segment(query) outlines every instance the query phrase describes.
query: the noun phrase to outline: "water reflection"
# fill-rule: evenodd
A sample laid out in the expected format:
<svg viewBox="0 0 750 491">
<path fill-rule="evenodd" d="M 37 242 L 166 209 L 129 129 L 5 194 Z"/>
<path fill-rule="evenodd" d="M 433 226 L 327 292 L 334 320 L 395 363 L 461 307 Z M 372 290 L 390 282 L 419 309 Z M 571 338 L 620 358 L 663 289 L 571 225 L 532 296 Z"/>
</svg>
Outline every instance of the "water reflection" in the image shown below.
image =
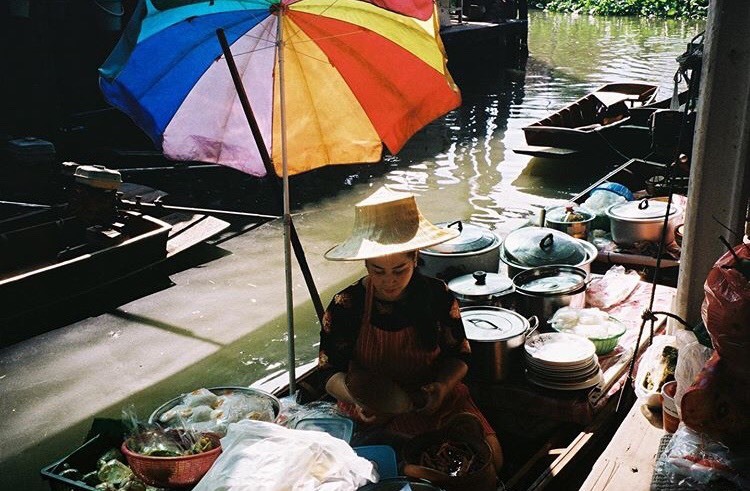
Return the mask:
<svg viewBox="0 0 750 491">
<path fill-rule="evenodd" d="M 704 28 L 704 22 L 632 18 L 607 18 L 556 14 L 531 11 L 530 15 L 529 54 L 524 70 L 508 69 L 501 76 L 462 84 L 463 105 L 429 125 L 412 138 L 397 156 L 386 155 L 382 164 L 332 167 L 292 178 L 292 196 L 295 209 L 302 215 L 312 216 L 331 209 L 346 209 L 380 185 L 386 184 L 395 189 L 416 192 L 423 213 L 434 221 L 463 220 L 492 229 L 501 235 L 536 218 L 540 207 L 559 204 L 586 187 L 606 172 L 608 162 L 595 162 L 602 171 L 591 172 L 591 162 L 577 160 L 549 162 L 514 153 L 512 149 L 525 143 L 522 127 L 570 103 L 606 83 L 622 81 L 641 81 L 659 84 L 659 98 L 671 96 L 674 72 L 678 69 L 676 57 L 684 52 L 688 42 Z M 266 329 L 253 333 L 242 350 L 244 362 L 258 361 L 257 376 L 277 370 L 285 355 L 281 326 L 275 334 Z M 299 365 L 316 357 L 317 327 L 297 331 L 297 354 Z M 313 241 L 312 250 L 326 250 L 334 240 L 344 235 L 350 224 L 334 223 L 320 231 L 318 237 L 305 237 Z M 263 358 L 252 358 L 263 352 Z"/>
</svg>

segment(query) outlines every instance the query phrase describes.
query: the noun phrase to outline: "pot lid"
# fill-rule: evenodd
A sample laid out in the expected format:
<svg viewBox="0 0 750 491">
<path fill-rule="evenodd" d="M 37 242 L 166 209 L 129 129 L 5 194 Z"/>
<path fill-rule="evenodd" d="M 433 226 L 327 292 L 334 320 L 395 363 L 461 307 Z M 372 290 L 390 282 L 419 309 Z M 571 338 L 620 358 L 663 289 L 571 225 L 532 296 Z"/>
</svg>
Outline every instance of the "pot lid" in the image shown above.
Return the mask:
<svg viewBox="0 0 750 491">
<path fill-rule="evenodd" d="M 574 292 L 584 287 L 587 274 L 583 269 L 571 266 L 545 266 L 530 269 L 519 273 L 513 278 L 513 283 L 515 287 L 519 292 L 537 295 L 554 295 Z"/>
<path fill-rule="evenodd" d="M 448 223 L 439 223 L 435 225 L 445 228 L 452 227 L 458 229 L 460 233 L 457 237 L 441 243 L 435 246 L 423 249 L 425 251 L 435 253 L 446 254 L 472 252 L 479 251 L 488 247 L 498 240 L 497 236 L 491 231 L 479 226 L 464 223 L 459 221 Z"/>
<path fill-rule="evenodd" d="M 506 276 L 495 273 L 489 273 L 482 271 L 477 271 L 472 274 L 460 276 L 453 279 L 448 282 L 449 289 L 461 300 L 483 299 L 495 295 L 500 295 L 510 293 L 513 289 L 513 284 L 511 279 Z"/>
<path fill-rule="evenodd" d="M 642 220 L 651 221 L 661 219 L 665 216 L 668 208 L 668 203 L 658 200 L 644 199 L 640 201 L 628 201 L 610 206 L 607 210 L 607 214 L 611 217 L 628 221 L 638 221 Z M 672 204 L 669 208 L 669 215 L 675 215 L 679 209 L 676 205 Z"/>
<path fill-rule="evenodd" d="M 473 341 L 488 342 L 498 341 L 508 339 L 524 333 L 529 328 L 529 323 L 527 319 L 514 311 L 496 307 L 486 306 L 488 307 L 466 307 L 461 309 L 462 322 L 468 339 Z"/>
<path fill-rule="evenodd" d="M 503 244 L 505 253 L 508 257 L 522 266 L 533 267 L 554 264 L 579 264 L 585 260 L 586 252 L 582 244 L 576 239 L 562 231 L 541 227 L 525 227 L 512 231 L 507 235 Z"/>
<path fill-rule="evenodd" d="M 593 220 L 594 214 L 586 209 L 572 204 L 562 206 L 554 207 L 546 211 L 545 218 L 548 221 L 558 223 L 570 223 L 585 222 Z"/>
</svg>

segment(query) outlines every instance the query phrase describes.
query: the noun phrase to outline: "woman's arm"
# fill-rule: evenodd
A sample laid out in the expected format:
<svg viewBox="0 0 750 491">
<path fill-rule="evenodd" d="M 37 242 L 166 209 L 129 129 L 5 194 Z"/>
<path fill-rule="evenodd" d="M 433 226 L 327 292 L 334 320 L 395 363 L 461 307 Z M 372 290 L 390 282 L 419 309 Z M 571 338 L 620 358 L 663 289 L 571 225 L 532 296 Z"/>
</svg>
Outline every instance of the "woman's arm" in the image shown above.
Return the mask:
<svg viewBox="0 0 750 491">
<path fill-rule="evenodd" d="M 437 410 L 442 404 L 445 398 L 465 376 L 468 370 L 468 366 L 461 359 L 446 357 L 439 359 L 437 376 L 434 382 L 424 385 L 421 389 L 425 397 L 425 402 L 421 410 L 431 413 Z"/>
</svg>

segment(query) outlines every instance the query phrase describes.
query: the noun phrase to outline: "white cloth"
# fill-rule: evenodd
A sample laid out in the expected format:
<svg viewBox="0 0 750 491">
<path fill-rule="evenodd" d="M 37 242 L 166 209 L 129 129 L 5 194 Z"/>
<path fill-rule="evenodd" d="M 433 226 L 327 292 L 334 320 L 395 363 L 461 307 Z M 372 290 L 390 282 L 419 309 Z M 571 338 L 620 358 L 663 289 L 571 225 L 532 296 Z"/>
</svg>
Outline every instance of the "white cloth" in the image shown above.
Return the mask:
<svg viewBox="0 0 750 491">
<path fill-rule="evenodd" d="M 249 420 L 244 420 L 229 425 L 227 435 L 221 440 L 222 453 L 208 472 L 195 487 L 194 491 L 347 491 L 359 488 L 369 481 L 376 482 L 378 478 L 371 461 L 358 456 L 346 442 L 320 431 L 290 429 L 271 423 Z"/>
</svg>

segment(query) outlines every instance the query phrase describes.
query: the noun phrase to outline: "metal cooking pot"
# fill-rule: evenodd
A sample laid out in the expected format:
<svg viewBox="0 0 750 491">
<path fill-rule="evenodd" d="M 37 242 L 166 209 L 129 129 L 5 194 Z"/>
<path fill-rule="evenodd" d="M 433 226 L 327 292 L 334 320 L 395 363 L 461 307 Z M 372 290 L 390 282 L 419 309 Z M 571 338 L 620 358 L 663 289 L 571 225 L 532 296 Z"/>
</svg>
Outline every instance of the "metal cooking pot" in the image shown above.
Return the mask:
<svg viewBox="0 0 750 491">
<path fill-rule="evenodd" d="M 639 241 L 660 242 L 665 215 L 669 214 L 665 239 L 667 245 L 674 240 L 674 231 L 682 215 L 682 209 L 674 203 L 668 208 L 668 203 L 658 200 L 644 199 L 640 201 L 632 201 L 615 204 L 607 208 L 606 214 L 609 218 L 612 237 L 617 244 L 625 246 L 630 246 Z"/>
<path fill-rule="evenodd" d="M 513 308 L 512 295 L 514 290 L 512 280 L 505 276 L 498 273 L 487 273 L 483 271 L 477 271 L 469 275 L 460 276 L 453 279 L 448 282 L 448 287 L 459 302 L 462 307 L 483 305 L 509 308 Z"/>
<path fill-rule="evenodd" d="M 477 378 L 495 382 L 504 380 L 515 374 L 519 373 L 522 366 L 522 351 L 527 336 L 537 329 L 539 322 L 537 317 L 526 318 L 514 311 L 492 306 L 474 306 L 462 308 L 461 313 L 464 328 L 472 350 L 472 372 Z"/>
<path fill-rule="evenodd" d="M 563 232 L 545 227 L 525 227 L 512 231 L 507 235 L 500 248 L 500 259 L 508 266 L 508 275 L 511 279 L 521 272 L 536 267 L 556 264 L 574 266 L 582 269 L 590 274 L 591 264 L 597 257 L 598 251 L 593 244 L 584 240 L 574 238 Z"/>
<path fill-rule="evenodd" d="M 551 265 L 533 268 L 519 273 L 513 277 L 518 312 L 524 315 L 532 315 L 538 317 L 542 323 L 546 323 L 560 307 L 584 308 L 585 304 L 585 299 L 587 272 L 580 268 L 572 266 Z"/>
<path fill-rule="evenodd" d="M 596 216 L 594 213 L 583 208 L 572 205 L 553 207 L 545 212 L 544 226 L 553 229 L 561 231 L 573 237 L 580 239 L 586 239 L 589 235 L 591 224 Z"/>
<path fill-rule="evenodd" d="M 446 282 L 456 277 L 472 273 L 476 271 L 499 272 L 499 249 L 501 241 L 498 236 L 491 231 L 478 226 L 455 221 L 447 224 L 443 223 L 437 225 L 445 228 L 449 227 L 458 228 L 460 235 L 450 240 L 429 248 L 419 250 L 419 269 L 422 274 L 442 279 Z"/>
</svg>

